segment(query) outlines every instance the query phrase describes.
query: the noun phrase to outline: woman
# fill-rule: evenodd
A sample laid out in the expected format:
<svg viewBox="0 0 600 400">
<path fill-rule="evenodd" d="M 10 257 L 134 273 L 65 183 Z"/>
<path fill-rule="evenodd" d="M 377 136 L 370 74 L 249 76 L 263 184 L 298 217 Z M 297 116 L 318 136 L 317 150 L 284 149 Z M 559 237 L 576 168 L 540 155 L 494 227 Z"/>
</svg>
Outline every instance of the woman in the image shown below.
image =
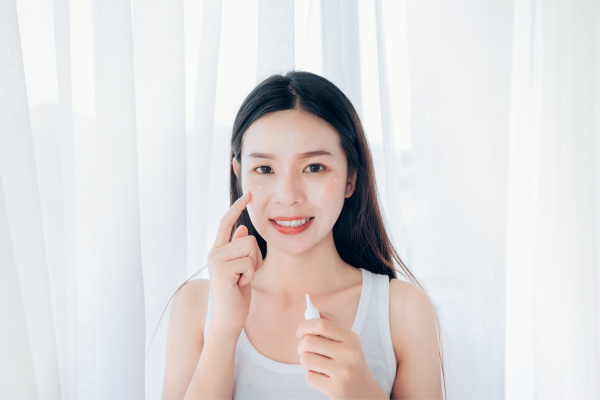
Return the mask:
<svg viewBox="0 0 600 400">
<path fill-rule="evenodd" d="M 308 72 L 292 71 L 284 76 L 274 75 L 260 83 L 245 99 L 235 119 L 231 143 L 230 208 L 223 218 L 208 260 L 209 278 L 186 282 L 176 292 L 170 315 L 162 399 L 202 398 L 321 399 L 442 398 L 443 363 L 438 337 L 437 314 L 431 300 L 394 250 L 388 238 L 379 208 L 371 155 L 359 117 L 347 97 L 329 80 Z M 321 319 L 304 320 L 307 293 L 320 312 Z M 402 273 L 411 283 L 397 279 L 393 261 L 397 261 Z"/>
</svg>

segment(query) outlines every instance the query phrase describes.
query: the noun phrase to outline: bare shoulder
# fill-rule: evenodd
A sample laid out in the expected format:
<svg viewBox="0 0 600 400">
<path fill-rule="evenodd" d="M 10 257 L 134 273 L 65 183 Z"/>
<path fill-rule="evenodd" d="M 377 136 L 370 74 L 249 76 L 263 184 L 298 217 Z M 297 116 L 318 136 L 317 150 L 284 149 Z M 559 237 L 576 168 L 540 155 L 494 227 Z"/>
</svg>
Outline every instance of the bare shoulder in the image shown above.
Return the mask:
<svg viewBox="0 0 600 400">
<path fill-rule="evenodd" d="M 204 342 L 203 338 L 204 324 L 206 318 L 209 286 L 209 280 L 203 279 L 195 279 L 187 282 L 177 291 L 173 298 L 170 311 L 168 336 L 174 341 L 179 342 L 185 341 L 199 350 L 201 350 Z"/>
<path fill-rule="evenodd" d="M 416 338 L 426 339 L 432 345 L 438 346 L 437 335 L 437 327 L 435 317 L 435 308 L 429 296 L 423 289 L 412 283 L 397 279 L 390 280 L 390 327 L 393 345 L 397 361 L 401 361 L 406 356 L 408 348 L 413 348 L 414 342 Z"/>
<path fill-rule="evenodd" d="M 390 282 L 390 326 L 392 341 L 397 361 L 397 369 L 391 395 L 391 399 L 419 398 L 442 399 L 441 377 L 438 336 L 436 318 L 436 310 L 428 294 L 415 284 L 392 278 Z"/>
<path fill-rule="evenodd" d="M 206 279 L 201 278 L 188 281 L 177 293 L 173 301 L 173 307 L 181 308 L 184 313 L 187 314 L 188 319 L 195 322 L 195 331 L 201 335 L 199 339 L 203 344 L 203 339 L 202 335 L 204 330 L 204 323 L 206 319 L 210 281 Z M 181 307 L 177 307 L 175 303 L 180 303 Z"/>
<path fill-rule="evenodd" d="M 206 317 L 209 283 L 207 279 L 197 279 L 186 282 L 174 295 L 170 313 L 165 360 L 165 367 L 162 398 L 183 398 L 194 373 L 204 345 L 203 334 L 205 317 Z"/>
</svg>

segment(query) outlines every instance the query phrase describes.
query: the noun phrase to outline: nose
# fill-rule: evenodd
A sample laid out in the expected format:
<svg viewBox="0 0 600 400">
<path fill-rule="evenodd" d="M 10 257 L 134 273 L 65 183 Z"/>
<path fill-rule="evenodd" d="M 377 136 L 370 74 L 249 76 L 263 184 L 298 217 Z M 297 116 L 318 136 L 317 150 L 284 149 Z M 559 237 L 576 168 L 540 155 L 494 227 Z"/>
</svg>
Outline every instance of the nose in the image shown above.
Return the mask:
<svg viewBox="0 0 600 400">
<path fill-rule="evenodd" d="M 280 174 L 277 178 L 274 188 L 274 193 L 272 199 L 274 202 L 278 203 L 282 206 L 291 206 L 297 203 L 300 204 L 304 203 L 306 199 L 304 182 L 301 175 L 288 169 L 287 171 Z"/>
</svg>

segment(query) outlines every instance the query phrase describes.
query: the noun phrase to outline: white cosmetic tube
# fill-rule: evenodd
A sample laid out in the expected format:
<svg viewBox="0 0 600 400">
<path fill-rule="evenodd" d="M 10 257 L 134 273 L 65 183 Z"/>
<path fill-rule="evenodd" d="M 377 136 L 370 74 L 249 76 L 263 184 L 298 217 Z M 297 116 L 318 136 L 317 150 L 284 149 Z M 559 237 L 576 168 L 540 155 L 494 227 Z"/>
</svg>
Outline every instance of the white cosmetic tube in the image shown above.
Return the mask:
<svg viewBox="0 0 600 400">
<path fill-rule="evenodd" d="M 318 309 L 314 307 L 312 303 L 308 294 L 306 295 L 307 307 L 307 308 L 304 314 L 305 316 L 305 320 L 314 319 L 320 319 L 320 314 Z"/>
</svg>

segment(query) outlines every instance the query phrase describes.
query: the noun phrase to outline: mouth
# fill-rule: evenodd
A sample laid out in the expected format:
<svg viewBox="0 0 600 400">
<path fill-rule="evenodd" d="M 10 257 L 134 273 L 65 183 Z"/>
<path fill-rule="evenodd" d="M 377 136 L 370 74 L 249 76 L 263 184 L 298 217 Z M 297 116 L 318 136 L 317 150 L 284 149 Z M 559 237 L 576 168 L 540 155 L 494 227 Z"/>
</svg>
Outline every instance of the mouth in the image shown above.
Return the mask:
<svg viewBox="0 0 600 400">
<path fill-rule="evenodd" d="M 286 226 L 278 224 L 274 219 L 270 219 L 272 226 L 279 232 L 288 235 L 294 235 L 299 234 L 303 232 L 309 228 L 312 224 L 314 217 L 311 217 L 306 220 L 306 222 L 301 225 L 297 226 Z M 287 222 L 289 221 L 284 221 Z"/>
</svg>

